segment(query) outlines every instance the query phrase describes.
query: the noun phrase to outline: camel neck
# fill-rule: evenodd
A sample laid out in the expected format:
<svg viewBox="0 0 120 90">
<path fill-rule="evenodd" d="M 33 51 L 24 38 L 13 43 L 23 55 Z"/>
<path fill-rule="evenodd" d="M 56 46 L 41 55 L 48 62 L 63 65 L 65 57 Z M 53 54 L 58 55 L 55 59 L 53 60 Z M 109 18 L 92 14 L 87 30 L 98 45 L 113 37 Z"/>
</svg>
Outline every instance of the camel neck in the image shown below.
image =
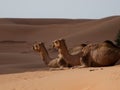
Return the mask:
<svg viewBox="0 0 120 90">
<path fill-rule="evenodd" d="M 64 45 L 60 48 L 59 49 L 59 53 L 62 55 L 66 62 L 69 60 L 70 55 L 67 48 L 66 44 L 64 42 Z"/>
<path fill-rule="evenodd" d="M 42 59 L 45 63 L 46 64 L 48 64 L 49 63 L 51 59 L 45 47 L 44 47 L 40 53 L 40 55 Z"/>
</svg>

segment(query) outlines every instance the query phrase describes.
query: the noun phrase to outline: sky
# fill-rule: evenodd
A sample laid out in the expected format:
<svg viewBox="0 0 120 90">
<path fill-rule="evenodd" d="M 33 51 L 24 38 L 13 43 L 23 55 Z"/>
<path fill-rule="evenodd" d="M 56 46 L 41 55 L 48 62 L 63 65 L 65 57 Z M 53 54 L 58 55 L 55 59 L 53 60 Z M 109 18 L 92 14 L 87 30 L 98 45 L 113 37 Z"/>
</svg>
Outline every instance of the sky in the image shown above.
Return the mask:
<svg viewBox="0 0 120 90">
<path fill-rule="evenodd" d="M 92 19 L 97 18 L 101 18 L 116 15 L 120 15 L 120 0 L 0 0 L 0 18 L 72 18 L 76 19 L 81 18 L 90 18 Z"/>
</svg>

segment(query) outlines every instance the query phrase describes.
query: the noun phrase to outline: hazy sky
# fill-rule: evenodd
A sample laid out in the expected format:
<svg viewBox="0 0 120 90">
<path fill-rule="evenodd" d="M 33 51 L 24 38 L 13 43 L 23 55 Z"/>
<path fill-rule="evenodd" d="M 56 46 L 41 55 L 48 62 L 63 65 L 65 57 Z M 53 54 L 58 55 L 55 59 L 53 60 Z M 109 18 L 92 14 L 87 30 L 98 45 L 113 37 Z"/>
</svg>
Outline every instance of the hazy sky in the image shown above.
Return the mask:
<svg viewBox="0 0 120 90">
<path fill-rule="evenodd" d="M 116 15 L 120 15 L 120 0 L 0 0 L 0 17 L 4 18 L 8 17 L 17 18 L 15 17 L 22 18 L 100 18 L 108 16 Z"/>
</svg>

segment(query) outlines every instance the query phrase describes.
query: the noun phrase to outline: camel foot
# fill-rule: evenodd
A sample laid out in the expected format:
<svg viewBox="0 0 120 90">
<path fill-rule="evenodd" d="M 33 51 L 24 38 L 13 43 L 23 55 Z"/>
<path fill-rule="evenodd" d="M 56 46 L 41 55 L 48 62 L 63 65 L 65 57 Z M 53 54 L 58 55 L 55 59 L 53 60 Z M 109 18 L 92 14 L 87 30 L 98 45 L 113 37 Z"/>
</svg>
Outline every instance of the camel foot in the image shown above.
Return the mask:
<svg viewBox="0 0 120 90">
<path fill-rule="evenodd" d="M 49 71 L 52 71 L 61 70 L 61 68 L 50 68 Z"/>
<path fill-rule="evenodd" d="M 90 71 L 94 71 L 99 70 L 103 70 L 103 68 L 94 68 L 89 70 Z"/>
<path fill-rule="evenodd" d="M 73 69 L 78 68 L 79 69 L 88 67 L 84 65 L 80 66 L 75 66 L 71 68 Z"/>
<path fill-rule="evenodd" d="M 50 68 L 49 71 L 53 71 L 60 70 L 65 70 L 69 68 L 61 67 L 59 68 Z"/>
</svg>

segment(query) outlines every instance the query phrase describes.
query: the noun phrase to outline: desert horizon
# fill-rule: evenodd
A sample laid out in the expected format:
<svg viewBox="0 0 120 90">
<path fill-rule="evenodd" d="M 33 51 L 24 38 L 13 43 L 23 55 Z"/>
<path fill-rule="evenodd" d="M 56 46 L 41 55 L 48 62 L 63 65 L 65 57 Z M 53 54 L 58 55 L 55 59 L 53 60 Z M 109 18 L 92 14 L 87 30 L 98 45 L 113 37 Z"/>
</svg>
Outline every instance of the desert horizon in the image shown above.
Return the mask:
<svg viewBox="0 0 120 90">
<path fill-rule="evenodd" d="M 116 15 L 118 16 L 111 16 L 98 19 L 77 19 L 55 18 L 0 18 L 0 90 L 27 90 L 25 89 L 32 90 L 119 90 L 120 88 L 119 84 L 120 82 L 120 64 L 119 66 L 120 61 L 118 59 L 117 65 L 104 67 L 98 67 L 76 68 L 66 68 L 62 70 L 58 69 L 53 70 L 48 67 L 45 64 L 38 53 L 33 50 L 33 45 L 36 41 L 39 42 L 43 42 L 48 52 L 52 58 L 56 58 L 58 54 L 58 52 L 52 48 L 52 41 L 59 39 L 65 39 L 67 46 L 69 50 L 72 49 L 76 48 L 81 44 L 100 43 L 106 40 L 111 40 L 114 44 L 117 34 L 120 30 L 120 15 Z"/>
</svg>

